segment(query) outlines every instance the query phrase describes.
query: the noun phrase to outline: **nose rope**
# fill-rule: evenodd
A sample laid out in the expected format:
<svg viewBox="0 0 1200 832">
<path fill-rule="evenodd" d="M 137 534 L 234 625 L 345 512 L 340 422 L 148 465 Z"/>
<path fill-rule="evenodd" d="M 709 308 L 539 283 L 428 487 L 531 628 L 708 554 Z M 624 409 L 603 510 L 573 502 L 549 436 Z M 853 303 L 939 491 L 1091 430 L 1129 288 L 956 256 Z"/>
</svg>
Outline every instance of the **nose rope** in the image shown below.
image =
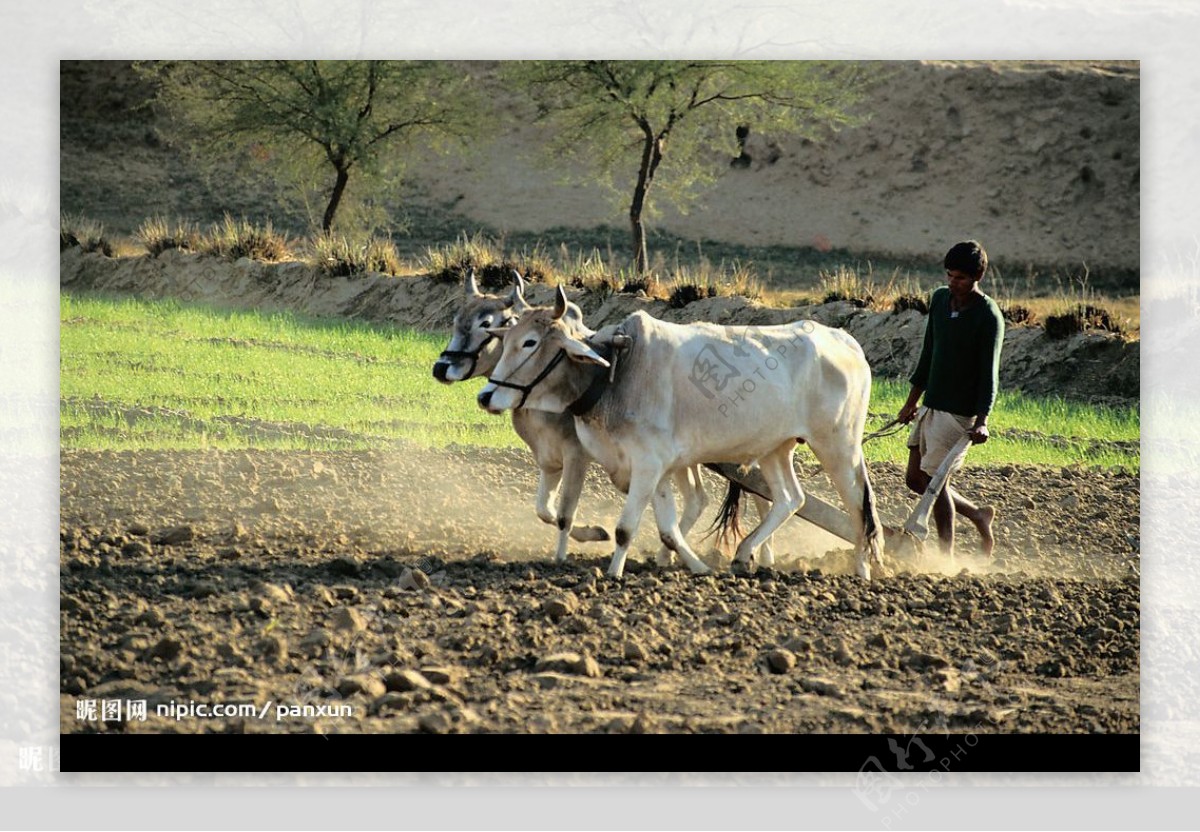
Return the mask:
<svg viewBox="0 0 1200 832">
<path fill-rule="evenodd" d="M 551 373 L 566 356 L 566 350 L 560 348 L 555 356 L 530 384 L 524 385 L 517 384 L 489 377 L 488 382 L 497 386 L 504 387 L 521 391 L 522 396 L 515 409 L 523 407 L 531 391 Z M 532 353 L 513 371 L 514 373 L 533 357 Z"/>
<path fill-rule="evenodd" d="M 476 368 L 478 359 L 481 353 L 490 342 L 500 337 L 490 332 L 486 332 L 484 339 L 474 351 L 450 350 L 443 350 L 438 360 L 453 363 L 466 359 L 470 359 L 470 370 L 464 375 L 464 380 L 473 376 Z M 504 319 L 504 326 L 511 326 L 515 319 L 511 316 Z"/>
</svg>

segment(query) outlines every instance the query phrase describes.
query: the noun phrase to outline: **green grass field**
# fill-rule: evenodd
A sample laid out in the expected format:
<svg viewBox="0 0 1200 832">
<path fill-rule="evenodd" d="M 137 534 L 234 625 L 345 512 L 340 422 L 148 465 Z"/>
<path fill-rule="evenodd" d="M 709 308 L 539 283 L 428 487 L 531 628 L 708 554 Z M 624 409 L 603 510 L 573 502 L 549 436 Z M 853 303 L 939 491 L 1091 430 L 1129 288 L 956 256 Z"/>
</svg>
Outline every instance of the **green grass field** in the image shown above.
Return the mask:
<svg viewBox="0 0 1200 832">
<path fill-rule="evenodd" d="M 475 405 L 478 381 L 446 386 L 432 380 L 431 367 L 448 337 L 352 322 L 308 320 L 291 314 L 226 311 L 167 302 L 64 295 L 61 301 L 61 439 L 63 448 L 104 449 L 290 448 L 303 449 L 366 449 L 406 440 L 437 448 L 451 444 L 521 448 L 507 418 L 489 416 Z M 969 455 L 970 465 L 1018 463 L 1139 467 L 1139 414 L 1137 408 L 1112 409 L 1003 393 L 992 418 L 993 439 Z M 883 426 L 899 408 L 908 392 L 906 382 L 876 379 L 869 430 Z M 877 439 L 866 446 L 870 460 L 901 462 L 907 456 L 902 435 Z"/>
</svg>

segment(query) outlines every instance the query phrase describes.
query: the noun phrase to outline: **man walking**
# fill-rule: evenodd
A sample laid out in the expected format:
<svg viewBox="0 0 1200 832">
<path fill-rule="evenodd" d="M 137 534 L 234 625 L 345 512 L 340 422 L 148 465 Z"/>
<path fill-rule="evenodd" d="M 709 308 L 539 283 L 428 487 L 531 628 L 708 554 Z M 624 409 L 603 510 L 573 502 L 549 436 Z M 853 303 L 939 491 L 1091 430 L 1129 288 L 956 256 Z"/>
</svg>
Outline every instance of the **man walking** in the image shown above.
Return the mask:
<svg viewBox="0 0 1200 832">
<path fill-rule="evenodd" d="M 999 360 L 1004 334 L 1004 321 L 997 304 L 978 287 L 988 265 L 987 254 L 979 243 L 972 240 L 954 245 L 943 259 L 949 286 L 937 289 L 932 295 L 920 359 L 910 379 L 912 389 L 897 418 L 905 424 L 916 420 L 908 440 L 909 454 L 905 483 L 914 492 L 923 494 L 932 477 L 956 442 L 966 433 L 976 445 L 988 441 L 987 420 L 995 401 L 998 382 Z M 951 487 L 949 478 L 936 499 L 932 510 L 942 551 L 953 556 L 955 512 L 973 522 L 981 537 L 983 553 L 990 556 L 995 545 L 991 527 L 995 512 L 992 506 L 977 506 Z M 965 447 L 951 467 L 952 473 L 960 466 L 967 452 Z M 923 407 L 917 407 L 923 393 Z"/>
</svg>

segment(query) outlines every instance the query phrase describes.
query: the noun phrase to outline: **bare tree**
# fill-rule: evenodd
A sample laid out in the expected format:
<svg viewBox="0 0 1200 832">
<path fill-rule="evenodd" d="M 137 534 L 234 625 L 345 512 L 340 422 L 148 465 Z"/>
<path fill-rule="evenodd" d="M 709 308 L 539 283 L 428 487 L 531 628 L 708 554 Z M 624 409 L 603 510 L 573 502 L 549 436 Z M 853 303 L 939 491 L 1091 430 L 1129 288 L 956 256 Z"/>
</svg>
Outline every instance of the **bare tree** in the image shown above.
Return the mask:
<svg viewBox="0 0 1200 832">
<path fill-rule="evenodd" d="M 648 262 L 644 221 L 655 186 L 668 200 L 683 206 L 699 187 L 711 182 L 720 169 L 713 151 L 724 151 L 729 159 L 738 156 L 738 128 L 770 134 L 793 133 L 816 138 L 820 129 L 841 127 L 860 121 L 851 110 L 862 98 L 870 76 L 862 65 L 830 62 L 608 61 L 530 61 L 510 65 L 505 75 L 511 84 L 527 90 L 538 107 L 539 117 L 555 126 L 549 149 L 552 159 L 579 161 L 615 186 L 633 173 L 628 209 L 635 269 L 644 275 Z"/>
<path fill-rule="evenodd" d="M 214 160 L 248 157 L 280 177 L 299 181 L 315 169 L 327 172 L 321 230 L 330 232 L 354 170 L 368 176 L 401 167 L 401 150 L 417 141 L 439 142 L 469 135 L 475 103 L 467 76 L 442 62 L 357 61 L 178 61 L 140 64 L 141 70 L 159 80 L 159 100 L 173 117 L 174 131 L 199 157 Z"/>
</svg>

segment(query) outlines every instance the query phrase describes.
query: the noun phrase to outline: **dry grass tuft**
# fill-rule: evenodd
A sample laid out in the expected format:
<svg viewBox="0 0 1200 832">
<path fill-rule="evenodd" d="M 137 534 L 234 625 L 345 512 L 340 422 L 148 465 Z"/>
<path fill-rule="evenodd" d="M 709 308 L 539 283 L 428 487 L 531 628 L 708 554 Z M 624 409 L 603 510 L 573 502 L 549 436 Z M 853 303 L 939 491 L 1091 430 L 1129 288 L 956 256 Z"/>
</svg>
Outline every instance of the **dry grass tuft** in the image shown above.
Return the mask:
<svg viewBox="0 0 1200 832">
<path fill-rule="evenodd" d="M 353 240 L 343 235 L 331 233 L 317 235 L 310 239 L 309 248 L 314 263 L 326 274 L 332 276 L 349 276 L 358 274 L 377 273 L 395 276 L 403 271 L 403 265 L 394 244 L 389 240 L 372 237 L 361 240 Z"/>
<path fill-rule="evenodd" d="M 64 213 L 60 215 L 60 252 L 77 245 L 84 253 L 99 252 L 111 258 L 115 254 L 112 244 L 104 237 L 104 225 L 81 215 Z"/>
<path fill-rule="evenodd" d="M 138 243 L 151 255 L 156 257 L 164 251 L 174 249 L 187 252 L 194 252 L 200 249 L 201 234 L 195 224 L 176 219 L 173 225 L 163 217 L 156 217 L 147 220 L 140 225 L 134 236 Z"/>
<path fill-rule="evenodd" d="M 222 222 L 214 225 L 199 243 L 200 251 L 234 261 L 241 258 L 271 262 L 278 262 L 289 258 L 291 254 L 288 236 L 275 231 L 270 220 L 261 226 L 244 219 L 236 221 L 227 213 Z"/>
</svg>

